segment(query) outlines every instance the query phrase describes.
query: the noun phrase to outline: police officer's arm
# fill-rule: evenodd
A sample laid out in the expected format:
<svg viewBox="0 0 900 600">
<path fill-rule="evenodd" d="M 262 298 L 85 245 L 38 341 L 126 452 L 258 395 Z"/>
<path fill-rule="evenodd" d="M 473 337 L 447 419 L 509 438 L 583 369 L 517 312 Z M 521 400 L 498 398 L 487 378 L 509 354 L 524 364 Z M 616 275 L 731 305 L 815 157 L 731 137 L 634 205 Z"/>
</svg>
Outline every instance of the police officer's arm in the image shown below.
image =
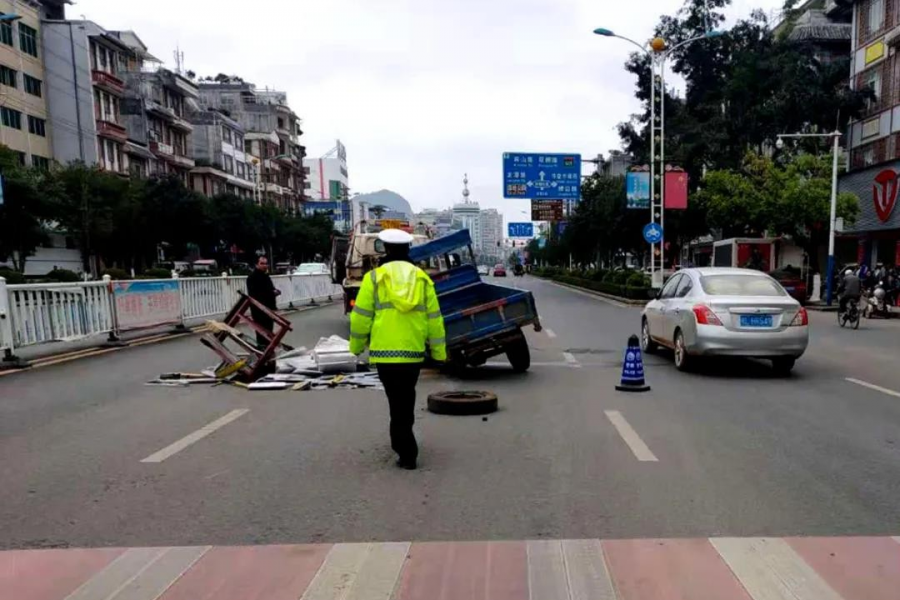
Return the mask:
<svg viewBox="0 0 900 600">
<path fill-rule="evenodd" d="M 351 313 L 350 326 L 350 350 L 355 356 L 362 353 L 369 341 L 374 317 L 374 289 L 368 272 L 364 278 L 356 299 L 354 308 Z"/>
<path fill-rule="evenodd" d="M 433 283 L 429 280 L 426 284 L 425 295 L 428 323 L 428 342 L 432 358 L 437 361 L 447 361 L 445 329 L 444 324 Z"/>
</svg>

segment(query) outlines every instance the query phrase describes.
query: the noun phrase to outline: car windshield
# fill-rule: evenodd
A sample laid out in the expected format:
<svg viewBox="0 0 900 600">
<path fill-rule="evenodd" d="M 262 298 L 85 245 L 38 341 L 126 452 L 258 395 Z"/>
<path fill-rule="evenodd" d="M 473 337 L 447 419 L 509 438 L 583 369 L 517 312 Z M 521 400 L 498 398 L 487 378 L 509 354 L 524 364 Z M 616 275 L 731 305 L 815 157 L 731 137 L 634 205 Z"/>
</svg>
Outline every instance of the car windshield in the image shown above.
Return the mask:
<svg viewBox="0 0 900 600">
<path fill-rule="evenodd" d="M 757 275 L 727 274 L 702 276 L 700 280 L 704 292 L 709 295 L 720 296 L 785 296 L 786 293 L 777 282 L 767 277 Z"/>
</svg>

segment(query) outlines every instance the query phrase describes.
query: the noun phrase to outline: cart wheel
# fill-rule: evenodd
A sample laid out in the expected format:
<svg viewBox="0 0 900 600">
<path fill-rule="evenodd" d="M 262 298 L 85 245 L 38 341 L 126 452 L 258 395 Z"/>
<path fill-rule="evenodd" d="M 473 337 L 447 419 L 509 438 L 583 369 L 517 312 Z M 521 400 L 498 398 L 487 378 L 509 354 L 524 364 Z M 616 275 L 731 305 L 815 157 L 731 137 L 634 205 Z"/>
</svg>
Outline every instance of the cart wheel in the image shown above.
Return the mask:
<svg viewBox="0 0 900 600">
<path fill-rule="evenodd" d="M 482 391 L 448 391 L 429 394 L 427 402 L 429 411 L 436 414 L 455 415 L 478 415 L 496 412 L 498 408 L 498 400 L 495 394 Z"/>
<path fill-rule="evenodd" d="M 512 366 L 513 370 L 518 373 L 524 373 L 530 368 L 530 352 L 527 341 L 524 335 L 521 336 L 509 343 L 505 347 L 507 357 Z"/>
</svg>

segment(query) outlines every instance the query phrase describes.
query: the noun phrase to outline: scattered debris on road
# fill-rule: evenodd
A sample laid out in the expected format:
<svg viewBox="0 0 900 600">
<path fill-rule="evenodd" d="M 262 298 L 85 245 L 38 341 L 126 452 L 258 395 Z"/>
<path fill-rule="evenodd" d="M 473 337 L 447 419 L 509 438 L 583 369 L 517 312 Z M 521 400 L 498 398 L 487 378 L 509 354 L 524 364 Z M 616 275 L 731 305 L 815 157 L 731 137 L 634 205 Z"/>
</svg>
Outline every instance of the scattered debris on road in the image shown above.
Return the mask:
<svg viewBox="0 0 900 600">
<path fill-rule="evenodd" d="M 341 389 L 361 389 L 384 390 L 377 373 L 360 364 L 356 356 L 349 352 L 349 342 L 337 335 L 321 339 L 311 351 L 303 347 L 286 351 L 274 358 L 274 372 L 260 377 L 256 381 L 248 382 L 242 376 L 242 368 L 235 363 L 224 362 L 217 367 L 211 367 L 199 373 L 165 373 L 147 384 L 171 387 L 186 386 L 194 384 L 216 384 L 226 383 L 252 391 L 295 391 Z"/>
</svg>

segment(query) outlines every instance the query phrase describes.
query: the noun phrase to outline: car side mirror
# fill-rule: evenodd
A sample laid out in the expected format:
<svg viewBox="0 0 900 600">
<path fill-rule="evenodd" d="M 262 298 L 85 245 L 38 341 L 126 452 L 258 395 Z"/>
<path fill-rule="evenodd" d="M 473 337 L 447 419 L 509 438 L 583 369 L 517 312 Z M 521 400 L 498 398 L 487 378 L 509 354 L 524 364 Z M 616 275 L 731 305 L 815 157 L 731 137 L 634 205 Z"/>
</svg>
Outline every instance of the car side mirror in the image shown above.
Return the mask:
<svg viewBox="0 0 900 600">
<path fill-rule="evenodd" d="M 662 289 L 656 289 L 652 288 L 648 290 L 648 297 L 651 299 L 659 299 L 661 296 Z"/>
</svg>

